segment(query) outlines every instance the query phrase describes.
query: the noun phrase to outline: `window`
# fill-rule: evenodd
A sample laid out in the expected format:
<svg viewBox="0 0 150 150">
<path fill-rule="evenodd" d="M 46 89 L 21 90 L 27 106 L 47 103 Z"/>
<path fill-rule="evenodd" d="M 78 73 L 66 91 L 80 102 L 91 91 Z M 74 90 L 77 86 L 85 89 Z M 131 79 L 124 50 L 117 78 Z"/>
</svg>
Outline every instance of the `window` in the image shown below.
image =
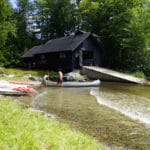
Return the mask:
<svg viewBox="0 0 150 150">
<path fill-rule="evenodd" d="M 60 59 L 65 59 L 66 58 L 66 54 L 64 53 L 60 53 L 59 56 Z"/>
</svg>

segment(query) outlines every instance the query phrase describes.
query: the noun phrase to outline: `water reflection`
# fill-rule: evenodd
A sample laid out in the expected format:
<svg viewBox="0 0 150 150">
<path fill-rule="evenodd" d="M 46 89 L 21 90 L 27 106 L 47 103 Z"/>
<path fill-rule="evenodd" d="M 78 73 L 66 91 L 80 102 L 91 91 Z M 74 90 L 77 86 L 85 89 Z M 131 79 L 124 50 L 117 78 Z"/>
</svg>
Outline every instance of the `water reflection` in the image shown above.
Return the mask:
<svg viewBox="0 0 150 150">
<path fill-rule="evenodd" d="M 59 88 L 58 93 L 58 108 L 61 112 L 63 109 L 63 102 L 64 104 L 63 100 L 64 102 L 63 96 L 64 98 L 63 93 L 63 88 Z"/>
</svg>

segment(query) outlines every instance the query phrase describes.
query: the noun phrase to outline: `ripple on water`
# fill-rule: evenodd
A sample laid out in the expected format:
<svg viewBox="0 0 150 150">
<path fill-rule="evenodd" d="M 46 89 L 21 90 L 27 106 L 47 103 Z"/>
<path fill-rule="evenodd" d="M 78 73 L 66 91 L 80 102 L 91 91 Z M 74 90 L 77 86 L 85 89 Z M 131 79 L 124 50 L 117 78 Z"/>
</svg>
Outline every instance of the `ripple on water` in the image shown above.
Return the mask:
<svg viewBox="0 0 150 150">
<path fill-rule="evenodd" d="M 150 99 L 148 98 L 147 98 L 133 94 L 129 93 L 127 94 L 122 92 L 116 92 L 114 93 L 110 91 L 109 92 L 101 91 L 98 90 L 93 88 L 92 90 L 91 88 L 90 94 L 96 97 L 98 103 L 102 105 L 104 105 L 110 108 L 114 109 L 131 118 L 135 120 L 138 120 L 143 123 L 148 127 L 150 127 Z"/>
</svg>

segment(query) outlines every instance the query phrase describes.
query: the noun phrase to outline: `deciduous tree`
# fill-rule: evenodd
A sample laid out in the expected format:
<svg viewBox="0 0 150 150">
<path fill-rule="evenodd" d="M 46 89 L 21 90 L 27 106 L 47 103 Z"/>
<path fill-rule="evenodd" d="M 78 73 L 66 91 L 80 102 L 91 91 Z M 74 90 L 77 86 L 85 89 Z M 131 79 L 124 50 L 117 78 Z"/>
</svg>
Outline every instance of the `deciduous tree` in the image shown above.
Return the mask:
<svg viewBox="0 0 150 150">
<path fill-rule="evenodd" d="M 7 3 L 9 2 L 5 0 L 1 0 L 0 3 L 0 48 L 4 45 L 7 39 L 9 31 L 10 32 L 14 34 L 15 32 L 15 27 L 13 23 L 12 16 L 12 10 L 9 3 Z"/>
<path fill-rule="evenodd" d="M 126 70 L 135 71 L 139 69 L 143 71 L 150 61 L 148 56 L 150 47 L 150 37 L 149 39 L 150 31 L 150 22 L 149 11 L 150 7 L 148 7 L 150 3 L 149 0 L 132 0 L 128 1 L 124 0 L 96 0 L 98 1 L 92 0 L 81 0 L 79 7 L 79 15 L 82 21 L 81 24 L 81 29 L 94 32 L 100 35 L 102 44 L 104 51 L 103 50 L 104 58 L 104 66 L 116 69 L 122 69 Z"/>
<path fill-rule="evenodd" d="M 41 31 L 42 38 L 47 41 L 48 40 L 52 38 L 61 37 L 67 35 L 68 35 L 72 32 L 75 31 L 77 24 L 77 16 L 76 5 L 69 0 L 60 0 L 62 1 L 56 0 L 39 0 L 36 2 L 37 10 L 37 24 L 38 24 Z"/>
</svg>

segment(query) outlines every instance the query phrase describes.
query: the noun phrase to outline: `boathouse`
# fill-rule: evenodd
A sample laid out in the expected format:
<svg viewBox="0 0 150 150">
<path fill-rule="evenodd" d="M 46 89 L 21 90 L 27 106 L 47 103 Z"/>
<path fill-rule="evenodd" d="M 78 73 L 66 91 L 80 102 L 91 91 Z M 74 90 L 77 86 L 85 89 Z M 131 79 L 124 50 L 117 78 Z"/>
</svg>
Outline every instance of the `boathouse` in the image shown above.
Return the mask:
<svg viewBox="0 0 150 150">
<path fill-rule="evenodd" d="M 41 69 L 56 70 L 61 67 L 64 72 L 69 72 L 75 69 L 78 69 L 83 66 L 101 66 L 102 50 L 101 48 L 99 36 L 90 32 L 86 32 L 78 31 L 76 34 L 59 38 L 50 40 L 44 44 L 43 45 L 35 46 L 32 48 L 22 56 L 24 64 L 27 64 L 28 67 L 36 68 Z"/>
</svg>

